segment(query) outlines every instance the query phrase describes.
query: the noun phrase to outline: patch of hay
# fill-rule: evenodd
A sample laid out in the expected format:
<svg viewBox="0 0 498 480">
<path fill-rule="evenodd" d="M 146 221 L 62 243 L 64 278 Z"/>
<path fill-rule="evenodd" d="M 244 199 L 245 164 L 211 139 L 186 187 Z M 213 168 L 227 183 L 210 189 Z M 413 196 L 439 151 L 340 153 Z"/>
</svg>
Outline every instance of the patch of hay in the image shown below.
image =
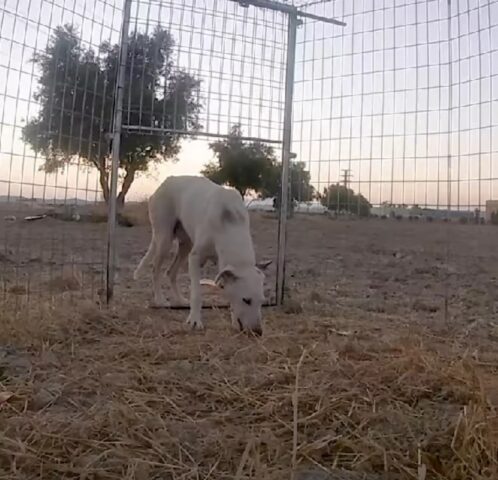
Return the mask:
<svg viewBox="0 0 498 480">
<path fill-rule="evenodd" d="M 123 217 L 125 217 L 133 226 L 149 225 L 148 204 L 147 200 L 142 202 L 134 202 L 126 203 L 122 213 Z"/>
<path fill-rule="evenodd" d="M 278 311 L 266 310 L 266 332 L 260 340 L 231 332 L 227 315 L 215 311 L 207 314 L 205 333 L 189 331 L 185 325 L 185 312 L 116 309 L 105 311 L 85 303 L 67 311 L 51 309 L 34 321 L 17 314 L 15 322 L 0 313 L 0 343 L 16 341 L 18 352 L 29 352 L 32 371 L 29 378 L 8 376 L 1 379 L 0 389 L 14 393 L 0 408 L 0 478 L 43 478 L 146 479 L 338 479 L 404 479 L 489 480 L 498 478 L 497 442 L 498 416 L 486 393 L 496 378 L 466 356 L 464 349 L 444 350 L 436 337 L 396 325 L 380 329 L 366 321 L 353 322 L 304 313 L 292 319 Z"/>
<path fill-rule="evenodd" d="M 17 295 L 24 295 L 27 293 L 27 289 L 26 286 L 22 285 L 13 285 L 7 289 L 10 294 Z"/>
<path fill-rule="evenodd" d="M 53 293 L 57 293 L 73 291 L 77 291 L 81 289 L 83 285 L 83 276 L 81 271 L 76 266 L 70 265 L 64 265 L 61 271 L 54 274 L 51 279 L 47 283 L 47 289 Z"/>
<path fill-rule="evenodd" d="M 93 223 L 106 223 L 108 216 L 108 208 L 107 204 L 103 203 L 99 203 L 91 207 L 90 211 L 86 214 L 82 216 L 82 221 L 87 221 Z"/>
<path fill-rule="evenodd" d="M 148 208 L 148 204 L 145 202 L 136 202 L 126 203 L 122 212 L 118 214 L 117 221 L 118 225 L 126 227 L 145 225 L 149 225 Z M 92 207 L 91 211 L 81 216 L 81 221 L 85 221 L 95 223 L 106 223 L 108 216 L 108 208 L 106 204 L 99 204 Z"/>
<path fill-rule="evenodd" d="M 108 217 L 108 205 L 105 203 L 97 203 L 93 205 L 78 207 L 62 207 L 57 210 L 53 209 L 48 212 L 48 216 L 62 221 L 88 223 L 107 223 Z M 122 226 L 129 227 L 137 225 L 146 225 L 149 223 L 147 202 L 133 202 L 131 203 L 126 203 L 122 212 L 117 215 L 117 223 Z"/>
</svg>

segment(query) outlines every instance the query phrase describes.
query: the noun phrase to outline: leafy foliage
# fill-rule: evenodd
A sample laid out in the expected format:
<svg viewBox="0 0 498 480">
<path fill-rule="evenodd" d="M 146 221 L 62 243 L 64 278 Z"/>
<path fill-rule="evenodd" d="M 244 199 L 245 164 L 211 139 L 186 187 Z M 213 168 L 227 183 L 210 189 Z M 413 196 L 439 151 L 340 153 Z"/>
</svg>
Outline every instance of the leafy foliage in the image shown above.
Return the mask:
<svg viewBox="0 0 498 480">
<path fill-rule="evenodd" d="M 41 107 L 37 115 L 29 121 L 23 130 L 23 140 L 46 158 L 42 167 L 48 174 L 62 169 L 77 157 L 84 165 L 97 168 L 104 199 L 109 199 L 109 184 L 107 160 L 109 152 L 120 50 L 119 45 L 101 44 L 98 56 L 93 50 L 84 47 L 74 27 L 69 24 L 55 30 L 44 52 L 35 54 L 32 60 L 41 71 L 37 92 L 34 97 Z M 144 134 L 128 131 L 122 132 L 120 150 L 120 167 L 124 174 L 119 200 L 122 203 L 137 173 L 147 172 L 151 164 L 174 158 L 180 150 L 180 141 L 188 131 L 196 131 L 201 128 L 197 118 L 201 108 L 199 94 L 200 81 L 183 71 L 176 68 L 172 59 L 173 39 L 167 30 L 158 28 L 151 34 L 131 33 L 126 62 L 126 82 L 124 90 L 123 119 L 125 124 L 147 126 L 162 129 L 173 129 L 180 133 L 149 131 Z"/>
<path fill-rule="evenodd" d="M 204 167 L 202 174 L 216 183 L 229 185 L 235 188 L 244 196 L 248 190 L 252 190 L 264 197 L 275 197 L 279 200 L 281 193 L 281 166 L 276 159 L 273 147 L 265 145 L 260 142 L 244 142 L 240 125 L 233 125 L 227 139 L 211 143 L 210 147 L 216 155 L 216 160 L 209 163 Z M 306 171 L 304 162 L 293 162 L 290 166 L 290 181 L 292 198 L 306 201 L 312 199 L 315 193 L 314 189 L 310 182 L 310 173 Z"/>
<path fill-rule="evenodd" d="M 240 125 L 234 125 L 230 131 L 229 138 L 211 143 L 209 146 L 218 159 L 207 164 L 201 173 L 218 184 L 225 184 L 235 188 L 244 196 L 248 190 L 262 191 L 265 184 L 265 176 L 274 175 L 276 161 L 273 148 L 257 141 L 251 142 L 245 142 L 242 137 L 242 131 Z"/>
<path fill-rule="evenodd" d="M 334 184 L 324 189 L 324 191 L 320 198 L 322 205 L 326 206 L 329 210 L 340 212 L 349 212 L 364 217 L 370 214 L 371 205 L 367 199 L 361 194 L 355 194 L 353 190 L 341 184 Z"/>
<path fill-rule="evenodd" d="M 305 162 L 291 162 L 289 168 L 290 199 L 296 201 L 309 201 L 316 197 L 316 193 L 315 189 L 311 183 L 311 177 L 309 171 L 307 171 Z M 277 205 L 280 201 L 281 191 L 281 165 L 275 165 L 272 174 L 265 177 L 262 193 L 263 196 L 272 196 L 277 198 Z"/>
<path fill-rule="evenodd" d="M 492 211 L 490 217 L 490 223 L 493 225 L 498 225 L 498 212 L 494 211 Z"/>
</svg>

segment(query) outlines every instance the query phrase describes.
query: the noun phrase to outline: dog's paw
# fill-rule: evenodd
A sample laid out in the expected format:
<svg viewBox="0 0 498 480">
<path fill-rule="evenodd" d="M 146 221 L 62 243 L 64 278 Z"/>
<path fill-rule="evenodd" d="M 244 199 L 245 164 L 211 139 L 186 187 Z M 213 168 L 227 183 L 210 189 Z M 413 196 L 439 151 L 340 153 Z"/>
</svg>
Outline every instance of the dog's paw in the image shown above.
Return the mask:
<svg viewBox="0 0 498 480">
<path fill-rule="evenodd" d="M 193 329 L 198 329 L 200 330 L 204 329 L 204 328 L 200 315 L 191 313 L 188 317 L 186 323 Z"/>
</svg>

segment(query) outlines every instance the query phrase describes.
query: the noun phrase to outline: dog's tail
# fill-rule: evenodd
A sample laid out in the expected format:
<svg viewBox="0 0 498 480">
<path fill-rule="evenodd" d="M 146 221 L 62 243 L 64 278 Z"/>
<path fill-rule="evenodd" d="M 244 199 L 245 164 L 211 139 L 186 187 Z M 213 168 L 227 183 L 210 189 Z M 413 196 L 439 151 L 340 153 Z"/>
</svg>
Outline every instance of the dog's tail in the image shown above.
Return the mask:
<svg viewBox="0 0 498 480">
<path fill-rule="evenodd" d="M 146 253 L 135 270 L 133 276 L 134 280 L 137 280 L 141 275 L 146 265 L 151 261 L 151 257 L 155 254 L 155 242 L 153 237 Z"/>
</svg>

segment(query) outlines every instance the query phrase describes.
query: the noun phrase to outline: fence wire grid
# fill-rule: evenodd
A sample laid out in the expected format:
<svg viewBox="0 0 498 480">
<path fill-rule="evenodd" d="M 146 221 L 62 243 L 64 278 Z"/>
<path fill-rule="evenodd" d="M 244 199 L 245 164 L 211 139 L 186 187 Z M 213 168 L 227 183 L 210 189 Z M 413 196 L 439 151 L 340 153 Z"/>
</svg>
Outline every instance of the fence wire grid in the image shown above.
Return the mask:
<svg viewBox="0 0 498 480">
<path fill-rule="evenodd" d="M 64 0 L 3 0 L 0 7 L 0 218 L 2 223 L 0 245 L 0 279 L 3 297 L 18 305 L 33 300 L 73 297 L 97 297 L 103 286 L 104 261 L 103 236 L 97 224 L 77 223 L 77 220 L 96 219 L 94 209 L 101 200 L 101 190 L 93 161 L 108 150 L 105 121 L 109 116 L 102 98 L 101 86 L 91 66 L 102 44 L 116 42 L 119 37 L 121 17 L 121 2 L 117 0 L 74 1 Z"/>
<path fill-rule="evenodd" d="M 343 30 L 318 22 L 306 22 L 299 32 L 294 103 L 294 148 L 299 159 L 306 163 L 315 187 L 320 191 L 337 182 L 344 183 L 363 195 L 373 205 L 417 206 L 440 211 L 446 209 L 471 212 L 476 209 L 485 210 L 486 201 L 497 199 L 498 176 L 496 160 L 498 125 L 498 3 L 467 0 L 436 1 L 400 1 L 379 0 L 372 2 L 322 2 L 311 7 L 318 13 L 342 18 L 348 24 Z"/>
<path fill-rule="evenodd" d="M 368 204 L 368 215 L 382 216 L 418 213 L 433 217 L 470 217 L 486 209 L 486 201 L 498 199 L 497 147 L 498 121 L 498 2 L 470 0 L 273 2 L 309 14 L 345 21 L 345 27 L 298 15 L 295 52 L 289 44 L 290 13 L 229 0 L 131 0 L 127 19 L 123 0 L 3 0 L 0 10 L 0 202 L 2 229 L 0 255 L 3 296 L 20 301 L 33 296 L 98 296 L 102 292 L 106 262 L 107 200 L 120 209 L 136 207 L 139 225 L 147 217 L 138 201 L 149 195 L 151 186 L 174 169 L 175 158 L 186 172 L 198 171 L 213 157 L 208 143 L 227 138 L 233 126 L 240 125 L 242 139 L 274 146 L 276 156 L 296 154 L 282 174 L 290 176 L 290 201 L 318 201 L 331 212 L 365 216 L 364 204 Z M 119 227 L 109 238 L 117 250 L 117 284 L 121 290 L 149 287 L 131 282 L 131 272 L 149 242 L 145 227 L 140 235 Z M 114 124 L 123 24 L 126 28 L 127 50 L 123 82 L 122 120 L 120 126 Z M 114 198 L 111 185 L 113 134 L 120 127 L 119 185 Z M 286 240 L 274 221 L 268 254 L 284 259 Z M 290 48 L 295 55 L 293 97 L 286 108 L 286 66 Z M 285 117 L 292 107 L 292 127 L 286 140 Z M 285 210 L 280 219 L 280 229 L 286 229 Z M 283 282 L 283 267 L 277 274 Z"/>
<path fill-rule="evenodd" d="M 252 138 L 269 143 L 280 143 L 282 134 L 283 94 L 285 68 L 287 20 L 284 14 L 264 9 L 243 8 L 236 2 L 228 0 L 216 0 L 212 3 L 193 0 L 174 2 L 155 0 L 149 1 L 139 0 L 132 2 L 129 35 L 130 56 L 135 57 L 135 52 L 144 46 L 139 45 L 141 35 L 153 36 L 159 31 L 167 31 L 171 37 L 171 48 L 168 40 L 164 53 L 166 63 L 171 62 L 171 66 L 160 72 L 159 85 L 159 95 L 167 99 L 171 93 L 176 94 L 171 101 L 176 104 L 169 110 L 168 105 L 145 101 L 142 95 L 136 103 L 125 97 L 123 128 L 127 131 L 173 133 L 212 137 L 221 137 L 227 135 L 233 125 L 240 124 L 244 137 Z M 200 104 L 197 125 L 190 125 L 182 119 L 180 110 L 182 100 L 174 82 L 178 71 L 199 83 L 194 100 Z M 134 61 L 128 73 L 130 89 L 137 88 L 142 91 L 142 86 L 133 82 L 134 77 L 143 80 L 142 70 L 144 65 Z"/>
</svg>

